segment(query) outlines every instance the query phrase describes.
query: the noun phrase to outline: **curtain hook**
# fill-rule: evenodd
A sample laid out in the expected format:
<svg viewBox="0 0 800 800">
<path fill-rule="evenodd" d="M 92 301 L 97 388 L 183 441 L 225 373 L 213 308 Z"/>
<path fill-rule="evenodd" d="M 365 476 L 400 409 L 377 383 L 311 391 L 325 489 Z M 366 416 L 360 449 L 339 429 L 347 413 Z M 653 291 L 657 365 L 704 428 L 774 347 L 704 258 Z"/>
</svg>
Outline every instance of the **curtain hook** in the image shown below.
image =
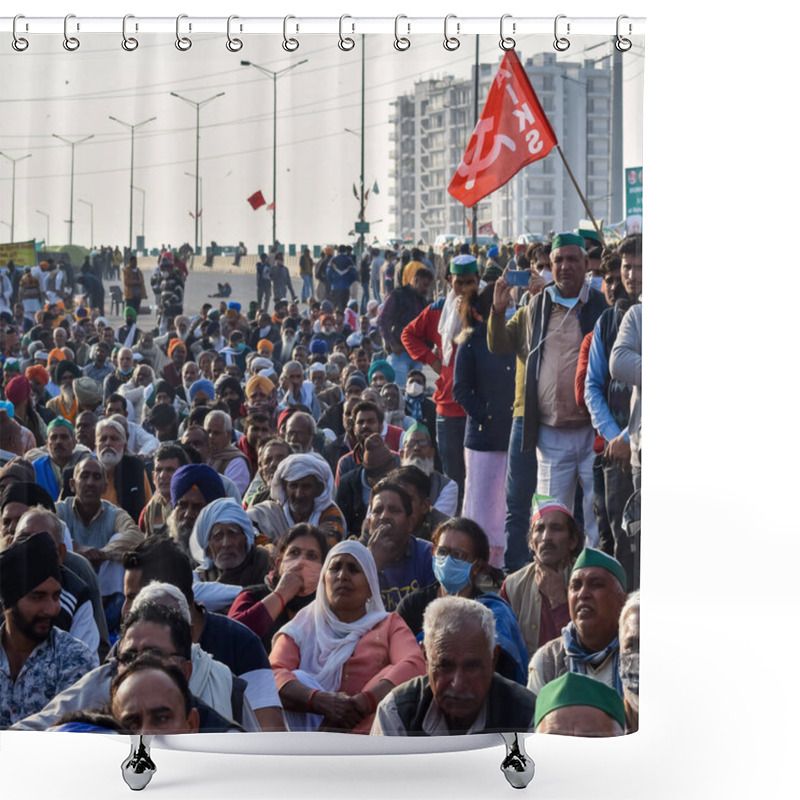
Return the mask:
<svg viewBox="0 0 800 800">
<path fill-rule="evenodd" d="M 515 49 L 516 42 L 514 38 L 510 36 L 505 36 L 504 29 L 505 20 L 513 18 L 511 14 L 503 14 L 500 20 L 500 41 L 499 45 L 501 49 L 505 51 Z M 512 33 L 516 33 L 516 23 L 512 21 Z"/>
<path fill-rule="evenodd" d="M 345 14 L 340 17 L 339 22 L 339 40 L 338 45 L 341 50 L 346 51 L 352 50 L 355 46 L 355 41 L 350 37 L 345 37 L 343 33 L 343 25 L 345 19 L 352 19 L 351 15 Z M 351 24 L 352 30 L 354 31 L 355 26 Z"/>
<path fill-rule="evenodd" d="M 65 49 L 71 52 L 77 50 L 80 45 L 80 41 L 75 37 L 69 36 L 68 25 L 70 19 L 74 19 L 77 15 L 69 13 L 64 17 L 64 38 L 63 45 Z M 79 30 L 79 25 L 76 24 L 76 30 Z"/>
<path fill-rule="evenodd" d="M 26 38 L 18 36 L 17 31 L 17 20 L 26 18 L 23 15 L 19 14 L 14 16 L 12 26 L 12 46 L 16 51 L 21 52 L 27 49 L 29 45 L 29 41 Z M 26 31 L 27 29 L 27 22 L 26 24 Z"/>
<path fill-rule="evenodd" d="M 282 46 L 285 51 L 290 52 L 296 51 L 299 47 L 299 41 L 295 38 L 288 37 L 288 26 L 289 20 L 295 19 L 295 17 L 291 15 L 287 15 L 284 19 L 283 26 L 283 39 Z"/>
<path fill-rule="evenodd" d="M 136 50 L 138 48 L 139 44 L 138 40 L 134 37 L 128 36 L 127 29 L 127 24 L 129 19 L 134 19 L 134 15 L 130 14 L 126 14 L 123 18 L 122 25 L 122 48 L 129 52 Z M 135 25 L 136 30 L 138 30 L 138 25 Z"/>
<path fill-rule="evenodd" d="M 570 45 L 570 41 L 565 37 L 560 37 L 559 35 L 558 28 L 559 20 L 568 18 L 564 14 L 560 14 L 555 17 L 554 26 L 554 33 L 555 39 L 553 45 L 556 50 L 560 52 L 563 52 L 569 49 Z M 570 23 L 566 22 L 566 33 L 570 34 Z"/>
<path fill-rule="evenodd" d="M 616 26 L 616 40 L 615 45 L 618 51 L 625 52 L 631 49 L 632 45 L 631 40 L 621 35 L 621 21 L 624 19 L 629 19 L 627 15 L 621 15 L 617 17 Z M 630 22 L 628 24 L 628 34 L 632 34 L 632 26 Z"/>
<path fill-rule="evenodd" d="M 234 19 L 239 19 L 238 15 L 232 15 L 228 17 L 227 24 L 227 35 L 226 48 L 231 52 L 237 52 L 241 50 L 243 46 L 242 40 L 231 36 L 231 24 Z"/>
<path fill-rule="evenodd" d="M 409 49 L 411 45 L 410 39 L 406 37 L 399 37 L 399 21 L 402 19 L 407 19 L 407 15 L 396 15 L 394 29 L 395 37 L 394 46 L 397 51 L 404 51 Z M 410 24 L 406 22 L 408 34 L 410 32 Z"/>
<path fill-rule="evenodd" d="M 180 24 L 182 19 L 188 18 L 188 14 L 179 14 L 176 19 L 176 40 L 175 45 L 178 50 L 184 52 L 190 49 L 192 45 L 192 40 L 188 37 L 182 35 L 180 29 Z M 191 31 L 191 24 L 190 29 Z"/>
<path fill-rule="evenodd" d="M 455 36 L 450 37 L 448 29 L 450 19 L 456 19 L 456 14 L 447 14 L 444 20 L 444 38 L 443 47 L 449 51 L 456 51 L 460 46 L 460 40 Z M 460 33 L 460 23 L 456 21 L 456 34 Z"/>
</svg>

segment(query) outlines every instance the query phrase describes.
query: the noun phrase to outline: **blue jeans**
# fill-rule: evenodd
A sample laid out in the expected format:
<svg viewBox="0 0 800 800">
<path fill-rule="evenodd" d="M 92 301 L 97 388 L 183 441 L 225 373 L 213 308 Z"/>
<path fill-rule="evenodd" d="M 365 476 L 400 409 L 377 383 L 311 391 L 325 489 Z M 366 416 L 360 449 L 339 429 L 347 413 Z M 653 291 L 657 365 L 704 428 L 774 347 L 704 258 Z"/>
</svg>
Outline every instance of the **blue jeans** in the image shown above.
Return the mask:
<svg viewBox="0 0 800 800">
<path fill-rule="evenodd" d="M 374 297 L 379 303 L 382 301 L 380 281 L 380 277 L 372 278 L 372 289 Z"/>
<path fill-rule="evenodd" d="M 369 282 L 361 282 L 362 294 L 360 307 L 360 311 L 361 315 L 365 315 L 367 312 L 367 304 L 369 297 L 370 286 Z"/>
<path fill-rule="evenodd" d="M 413 360 L 407 352 L 403 351 L 400 355 L 396 355 L 392 353 L 389 354 L 387 360 L 394 370 L 395 374 L 395 378 L 394 382 L 403 390 L 405 386 L 408 373 L 411 369 L 416 369 L 421 370 L 423 366 L 421 362 Z M 463 435 L 462 437 L 462 445 L 463 443 Z"/>
<path fill-rule="evenodd" d="M 456 482 L 459 488 L 458 499 L 458 514 L 462 506 L 465 480 L 464 443 L 466 424 L 466 417 L 446 417 L 436 414 L 436 426 L 437 444 L 444 474 Z"/>
<path fill-rule="evenodd" d="M 313 276 L 304 274 L 301 275 L 302 281 L 301 296 L 301 300 L 305 300 L 314 297 L 313 282 Z"/>
<path fill-rule="evenodd" d="M 523 435 L 523 417 L 513 417 L 508 452 L 508 463 L 505 487 L 506 499 L 506 517 L 505 528 L 506 548 L 504 558 L 505 569 L 510 573 L 521 568 L 531 561 L 531 554 L 527 543 L 531 514 L 531 505 L 537 482 L 537 461 L 535 447 L 528 451 L 521 451 Z"/>
</svg>

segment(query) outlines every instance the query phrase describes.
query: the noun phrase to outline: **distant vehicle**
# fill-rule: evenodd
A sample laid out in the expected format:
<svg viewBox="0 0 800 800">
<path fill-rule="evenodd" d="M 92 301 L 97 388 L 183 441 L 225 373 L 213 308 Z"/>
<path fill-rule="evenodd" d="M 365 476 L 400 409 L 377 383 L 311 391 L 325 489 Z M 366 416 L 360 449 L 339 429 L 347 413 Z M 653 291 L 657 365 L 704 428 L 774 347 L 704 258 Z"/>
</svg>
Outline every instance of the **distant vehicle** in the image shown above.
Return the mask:
<svg viewBox="0 0 800 800">
<path fill-rule="evenodd" d="M 523 244 L 528 245 L 533 244 L 539 242 L 545 242 L 547 238 L 543 235 L 526 233 L 521 235 L 517 239 L 517 244 Z"/>
<path fill-rule="evenodd" d="M 435 250 L 440 251 L 447 245 L 455 247 L 459 246 L 463 243 L 472 243 L 472 237 L 468 235 L 443 234 L 436 237 L 434 244 Z M 497 244 L 497 238 L 486 235 L 478 235 L 476 239 L 478 246 L 484 248 L 489 248 Z"/>
<path fill-rule="evenodd" d="M 52 251 L 39 249 L 37 253 L 38 262 L 47 261 L 51 261 L 56 264 L 58 263 L 62 263 L 69 268 L 74 268 L 70 256 L 68 252 Z"/>
</svg>

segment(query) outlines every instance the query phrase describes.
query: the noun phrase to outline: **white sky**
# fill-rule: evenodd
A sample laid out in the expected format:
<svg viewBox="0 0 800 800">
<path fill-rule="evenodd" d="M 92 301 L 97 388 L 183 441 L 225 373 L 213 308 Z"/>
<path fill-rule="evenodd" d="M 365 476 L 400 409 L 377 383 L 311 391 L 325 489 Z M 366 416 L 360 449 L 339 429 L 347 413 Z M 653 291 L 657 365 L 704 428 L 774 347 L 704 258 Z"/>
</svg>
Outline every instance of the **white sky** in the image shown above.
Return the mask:
<svg viewBox="0 0 800 800">
<path fill-rule="evenodd" d="M 343 242 L 357 216 L 358 204 L 351 187 L 360 177 L 360 137 L 343 129 L 360 130 L 361 39 L 349 54 L 338 50 L 335 36 L 300 36 L 301 48 L 291 56 L 282 51 L 279 37 L 247 37 L 241 53 L 228 53 L 222 36 L 196 34 L 189 52 L 177 52 L 172 34 L 139 34 L 140 46 L 133 54 L 120 49 L 120 35 L 84 34 L 78 52 L 65 52 L 59 35 L 34 37 L 26 54 L 13 53 L 7 36 L 0 39 L 0 50 L 7 66 L 0 77 L 0 149 L 15 158 L 32 152 L 33 157 L 17 164 L 15 239 L 44 238 L 47 220 L 36 209 L 49 214 L 52 244 L 67 243 L 70 193 L 70 147 L 53 137 L 55 133 L 72 140 L 93 134 L 93 139 L 75 147 L 74 244 L 90 243 L 90 208 L 77 199 L 94 203 L 94 243 L 128 243 L 130 131 L 107 117 L 111 115 L 133 125 L 156 115 L 157 119 L 136 129 L 134 185 L 144 190 L 145 232 L 148 247 L 194 240 L 194 179 L 183 174 L 195 172 L 195 109 L 170 95 L 172 90 L 197 102 L 225 91 L 201 110 L 200 173 L 202 179 L 203 241 L 233 244 L 242 239 L 252 251 L 271 238 L 271 212 L 251 210 L 245 199 L 260 188 L 269 204 L 272 198 L 272 79 L 239 63 L 243 58 L 276 71 L 308 59 L 278 80 L 278 239 L 289 244 Z M 378 182 L 380 194 L 369 198 L 366 215 L 380 239 L 404 233 L 393 229 L 389 206 L 390 102 L 418 80 L 453 74 L 467 78 L 474 60 L 474 37 L 465 35 L 459 51 L 445 52 L 440 34 L 414 35 L 409 53 L 395 52 L 391 35 L 367 36 L 365 136 L 366 146 L 365 186 Z M 641 95 L 644 61 L 641 37 L 624 59 L 626 96 L 625 166 L 641 166 Z M 553 52 L 550 35 L 517 36 L 517 49 L 522 59 L 539 52 Z M 558 59 L 583 60 L 582 51 L 604 40 L 599 36 L 572 36 L 572 47 Z M 11 164 L 3 159 L 0 169 L 4 221 L 10 222 Z M 481 36 L 481 61 L 497 64 L 502 56 L 495 34 Z M 143 193 L 134 191 L 134 236 L 142 232 Z M 607 48 L 594 48 L 589 55 L 596 57 L 611 50 L 610 38 Z M 11 230 L 3 225 L 0 239 L 7 240 Z"/>
</svg>

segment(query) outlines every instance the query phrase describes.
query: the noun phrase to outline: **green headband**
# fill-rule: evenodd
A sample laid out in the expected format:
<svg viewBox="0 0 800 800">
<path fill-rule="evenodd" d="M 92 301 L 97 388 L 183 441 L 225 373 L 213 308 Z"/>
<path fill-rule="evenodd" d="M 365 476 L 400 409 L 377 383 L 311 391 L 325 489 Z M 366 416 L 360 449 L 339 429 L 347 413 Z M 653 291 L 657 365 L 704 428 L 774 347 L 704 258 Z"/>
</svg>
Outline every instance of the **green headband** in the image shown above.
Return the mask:
<svg viewBox="0 0 800 800">
<path fill-rule="evenodd" d="M 467 274 L 478 273 L 478 265 L 477 261 L 472 255 L 458 255 L 450 261 L 450 273 L 460 275 Z"/>
<path fill-rule="evenodd" d="M 545 684 L 537 694 L 535 710 L 535 729 L 548 713 L 557 709 L 569 706 L 590 706 L 602 710 L 619 723 L 624 730 L 625 724 L 625 713 L 623 700 L 616 691 L 600 681 L 582 674 L 567 672 L 558 678 Z"/>
<path fill-rule="evenodd" d="M 623 590 L 627 591 L 626 584 L 626 574 L 620 563 L 613 557 L 599 550 L 591 548 L 584 548 L 579 555 L 572 570 L 574 571 L 586 567 L 599 567 L 606 570 L 619 580 Z"/>
<path fill-rule="evenodd" d="M 566 232 L 568 233 L 559 233 L 552 239 L 551 252 L 561 247 L 568 246 L 577 246 L 584 250 L 586 249 L 585 241 L 582 236 L 572 233 Z"/>
<path fill-rule="evenodd" d="M 58 427 L 65 427 L 69 430 L 73 437 L 75 435 L 73 426 L 68 420 L 61 416 L 59 416 L 52 420 L 47 426 L 46 431 L 48 434 L 53 428 Z"/>
</svg>

